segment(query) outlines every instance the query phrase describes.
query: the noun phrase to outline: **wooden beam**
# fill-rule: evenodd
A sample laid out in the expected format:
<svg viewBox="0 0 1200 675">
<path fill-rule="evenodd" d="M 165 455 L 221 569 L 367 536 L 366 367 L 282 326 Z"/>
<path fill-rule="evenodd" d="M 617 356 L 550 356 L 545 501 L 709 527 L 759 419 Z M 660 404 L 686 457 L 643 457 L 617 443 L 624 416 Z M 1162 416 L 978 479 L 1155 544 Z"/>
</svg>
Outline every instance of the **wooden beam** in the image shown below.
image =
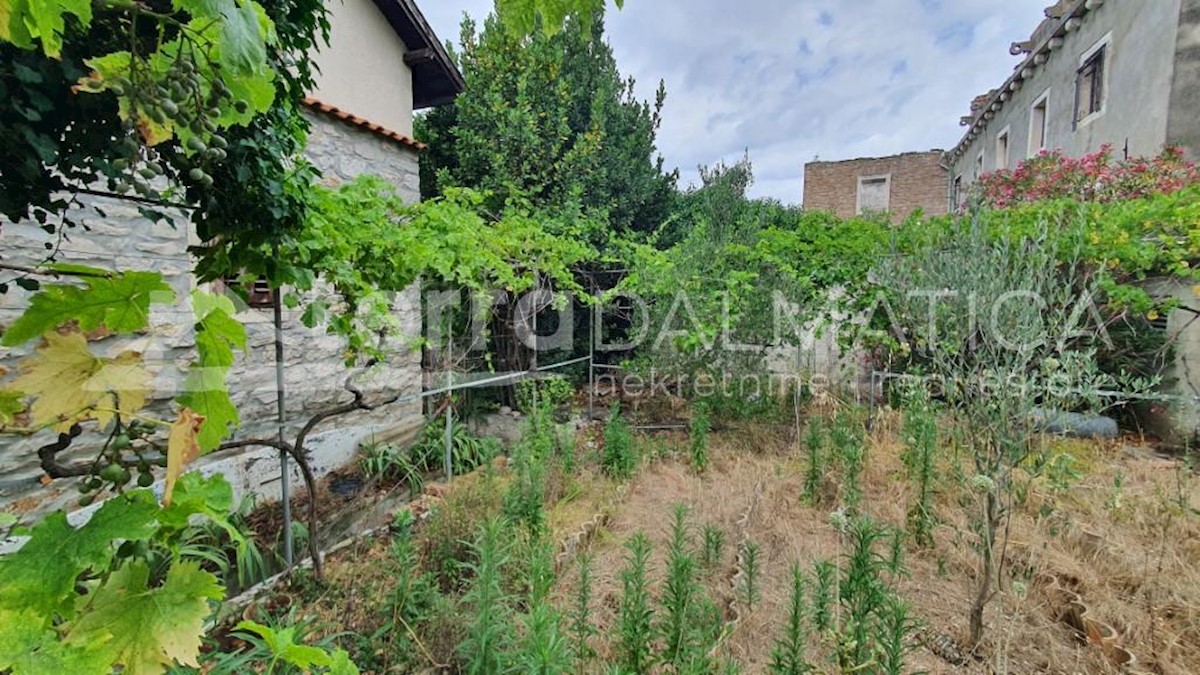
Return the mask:
<svg viewBox="0 0 1200 675">
<path fill-rule="evenodd" d="M 435 57 L 435 51 L 431 48 L 425 48 L 405 52 L 403 59 L 405 64 L 412 67 L 434 61 Z"/>
</svg>

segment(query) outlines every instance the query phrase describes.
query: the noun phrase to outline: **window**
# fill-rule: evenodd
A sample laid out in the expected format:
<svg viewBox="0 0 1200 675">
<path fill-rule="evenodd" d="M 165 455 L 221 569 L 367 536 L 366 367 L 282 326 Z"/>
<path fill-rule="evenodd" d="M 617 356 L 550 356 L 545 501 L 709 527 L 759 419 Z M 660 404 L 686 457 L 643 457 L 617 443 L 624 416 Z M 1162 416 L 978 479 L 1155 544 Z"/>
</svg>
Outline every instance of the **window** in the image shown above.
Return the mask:
<svg viewBox="0 0 1200 675">
<path fill-rule="evenodd" d="M 1109 37 L 1108 35 L 1081 56 L 1081 64 L 1076 77 L 1075 125 L 1083 124 L 1104 112 L 1107 90 L 1107 58 L 1109 50 Z"/>
<path fill-rule="evenodd" d="M 1009 164 L 1010 131 L 1007 127 L 998 134 L 996 145 L 995 169 L 1000 170 L 1007 169 Z"/>
<path fill-rule="evenodd" d="M 974 170 L 974 177 L 978 178 L 985 173 L 985 152 L 981 149 L 976 159 Z"/>
<path fill-rule="evenodd" d="M 1049 89 L 1037 99 L 1031 109 L 1029 144 L 1028 155 L 1036 155 L 1047 147 L 1048 136 L 1047 132 L 1048 116 L 1048 106 L 1050 93 Z"/>
<path fill-rule="evenodd" d="M 952 185 L 951 200 L 951 204 L 952 210 L 956 210 L 962 206 L 965 200 L 963 193 L 963 176 L 960 174 L 955 177 Z"/>
<path fill-rule="evenodd" d="M 858 182 L 857 205 L 856 213 L 888 211 L 890 207 L 890 175 L 872 176 L 860 177 Z"/>
</svg>

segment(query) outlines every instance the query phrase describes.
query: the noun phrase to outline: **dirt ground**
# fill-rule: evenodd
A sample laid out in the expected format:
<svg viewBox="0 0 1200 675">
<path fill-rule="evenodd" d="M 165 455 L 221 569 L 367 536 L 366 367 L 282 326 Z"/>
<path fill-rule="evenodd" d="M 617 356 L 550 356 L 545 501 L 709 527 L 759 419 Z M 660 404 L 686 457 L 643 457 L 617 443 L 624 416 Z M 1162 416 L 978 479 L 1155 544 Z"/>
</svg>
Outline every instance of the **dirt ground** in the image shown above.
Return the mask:
<svg viewBox="0 0 1200 675">
<path fill-rule="evenodd" d="M 1070 486 L 1035 483 L 1010 525 L 1003 590 L 988 607 L 986 638 L 975 663 L 955 667 L 918 644 L 908 660 L 913 673 L 1118 673 L 1101 647 L 1087 644 L 1064 620 L 1061 596 L 1045 588 L 1045 579 L 1056 579 L 1076 592 L 1087 606 L 1088 616 L 1115 628 L 1121 645 L 1137 658 L 1131 672 L 1179 674 L 1200 672 L 1200 519 L 1193 507 L 1200 504 L 1197 481 L 1177 462 L 1119 443 L 1105 445 L 1049 439 L 1057 452 L 1070 454 L 1080 475 Z M 828 511 L 814 508 L 801 501 L 803 460 L 793 429 L 756 426 L 713 434 L 710 469 L 701 476 L 678 459 L 652 462 L 634 479 L 607 527 L 592 543 L 595 613 L 601 634 L 597 648 L 602 658 L 613 649 L 604 636 L 616 622 L 624 550 L 621 544 L 640 529 L 654 542 L 652 580 L 661 579 L 673 505 L 687 504 L 696 539 L 703 524 L 719 526 L 727 533 L 723 569 L 732 573 L 735 523 L 759 488 L 762 494 L 749 522 L 749 537 L 762 547 L 762 596 L 724 646 L 748 672 L 765 672 L 773 641 L 786 616 L 792 563 L 811 570 L 815 561 L 837 559 L 842 547 Z M 936 501 L 940 522 L 932 550 L 909 550 L 906 561 L 910 576 L 899 581 L 898 590 L 930 633 L 964 641 L 977 563 L 969 517 L 976 501 L 962 480 L 964 461 L 947 451 Z M 903 528 L 912 490 L 900 462 L 899 414 L 885 412 L 870 437 L 863 483 L 863 513 Z M 565 608 L 570 602 L 575 576 L 570 569 L 561 575 L 556 593 Z M 727 592 L 724 572 L 709 581 L 718 598 Z M 810 661 L 822 652 L 815 636 L 810 647 Z"/>
</svg>

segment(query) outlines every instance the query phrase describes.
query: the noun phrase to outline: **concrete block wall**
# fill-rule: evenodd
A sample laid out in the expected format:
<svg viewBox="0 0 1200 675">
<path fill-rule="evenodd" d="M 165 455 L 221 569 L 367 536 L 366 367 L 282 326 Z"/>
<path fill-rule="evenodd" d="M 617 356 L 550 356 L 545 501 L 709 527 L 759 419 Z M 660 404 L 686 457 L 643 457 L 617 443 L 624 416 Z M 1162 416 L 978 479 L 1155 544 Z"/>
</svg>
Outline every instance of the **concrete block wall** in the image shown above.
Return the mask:
<svg viewBox="0 0 1200 675">
<path fill-rule="evenodd" d="M 198 243 L 185 218 L 177 218 L 178 226 L 150 223 L 125 201 L 97 198 L 84 201 L 73 215 L 88 226 L 89 232 L 73 232 L 62 245 L 59 260 L 109 269 L 152 270 L 162 272 L 178 297 L 175 305 L 154 307 L 148 333 L 134 338 L 108 338 L 90 343 L 95 354 L 115 355 L 127 349 L 139 350 L 156 380 L 150 409 L 164 418 L 173 415 L 171 402 L 194 354 L 193 317 L 189 297 L 196 285 L 187 246 Z M 330 182 L 346 181 L 367 172 L 392 182 L 405 200 L 419 200 L 417 156 L 411 148 L 335 119 L 313 114 L 308 156 Z M 341 340 L 301 325 L 298 311 L 284 310 L 284 368 L 289 438 L 316 412 L 351 398 L 342 385 L 352 371 L 346 368 Z M 274 325 L 270 310 L 247 309 L 238 314 L 248 330 L 248 346 L 231 371 L 228 385 L 243 421 L 234 438 L 269 438 L 277 432 Z M 44 486 L 35 450 L 55 437 L 48 431 L 30 437 L 0 436 L 0 510 L 11 510 L 32 519 L 43 512 L 75 504 L 74 480 L 58 480 Z M 423 423 L 419 401 L 331 420 L 318 428 L 309 443 L 310 458 L 317 474 L 325 474 L 353 461 L 358 444 L 375 436 L 389 438 L 409 434 Z M 416 286 L 397 296 L 394 305 L 405 336 L 395 338 L 393 360 L 354 377 L 369 400 L 396 393 L 418 394 L 422 387 L 420 355 L 411 342 L 421 333 L 420 298 Z M 264 499 L 278 498 L 279 466 L 275 450 L 249 449 L 237 453 L 208 456 L 195 463 L 198 470 L 227 474 L 239 495 L 253 493 Z M 45 243 L 55 240 L 30 222 L 0 224 L 8 264 L 36 264 L 45 257 Z M 30 293 L 14 288 L 0 298 L 0 325 L 9 325 L 25 309 Z M 94 457 L 102 438 L 84 435 L 61 458 L 66 462 Z M 0 350 L 0 375 L 11 371 L 36 345 Z M 301 486 L 297 471 L 292 485 Z M 92 206 L 100 206 L 103 217 Z"/>
<path fill-rule="evenodd" d="M 926 152 L 915 152 L 877 158 L 865 158 L 837 161 L 812 162 L 805 165 L 803 206 L 807 210 L 831 212 L 842 218 L 850 218 L 857 214 L 859 181 L 863 177 L 890 176 L 889 210 L 894 221 L 900 221 L 917 209 L 921 209 L 928 215 L 940 215 L 948 212 L 949 173 L 942 167 L 943 153 L 940 149 Z"/>
</svg>

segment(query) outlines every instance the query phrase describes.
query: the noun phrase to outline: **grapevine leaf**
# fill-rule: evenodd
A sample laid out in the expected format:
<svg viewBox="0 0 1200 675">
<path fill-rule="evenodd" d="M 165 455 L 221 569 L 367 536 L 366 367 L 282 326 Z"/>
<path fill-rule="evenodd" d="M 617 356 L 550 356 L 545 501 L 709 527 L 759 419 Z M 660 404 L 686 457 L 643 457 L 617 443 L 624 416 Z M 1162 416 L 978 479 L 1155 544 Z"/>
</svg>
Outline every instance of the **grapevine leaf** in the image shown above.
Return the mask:
<svg viewBox="0 0 1200 675">
<path fill-rule="evenodd" d="M 227 369 L 193 366 L 184 381 L 185 393 L 177 398 L 178 404 L 197 413 L 203 420 L 197 438 L 201 452 L 208 452 L 217 448 L 232 428 L 236 426 L 239 420 L 238 412 L 226 388 L 226 377 Z"/>
<path fill-rule="evenodd" d="M 90 609 L 68 628 L 67 643 L 86 644 L 101 636 L 108 636 L 100 648 L 111 663 L 124 665 L 122 672 L 128 675 L 159 674 L 174 662 L 196 667 L 204 621 L 211 613 L 208 601 L 222 599 L 223 590 L 215 576 L 201 569 L 197 563 L 176 561 L 170 568 L 161 587 L 148 587 L 149 570 L 144 562 L 136 560 L 119 569 L 87 599 Z"/>
<path fill-rule="evenodd" d="M 86 339 L 79 333 L 62 334 L 51 332 L 45 335 L 45 342 L 34 355 L 22 360 L 19 366 L 20 375 L 10 386 L 36 398 L 30 409 L 34 426 L 53 425 L 59 431 L 66 431 L 75 423 L 91 418 L 106 427 L 112 420 L 116 409 L 124 417 L 134 415 L 145 405 L 151 376 L 141 366 L 140 354 L 126 352 L 113 359 L 94 356 L 89 350 Z"/>
<path fill-rule="evenodd" d="M 170 302 L 175 298 L 172 289 L 158 272 L 125 272 L 84 279 L 84 287 L 69 285 L 49 285 L 33 296 L 27 309 L 0 338 L 0 344 L 7 346 L 18 345 L 74 320 L 84 332 L 92 331 L 102 326 L 115 333 L 129 333 L 147 328 L 150 302 Z M 106 274 L 103 270 L 94 269 L 96 274 Z"/>
<path fill-rule="evenodd" d="M 192 296 L 193 306 L 197 321 L 197 347 L 200 357 L 200 365 L 208 367 L 219 367 L 228 368 L 234 364 L 233 348 L 245 349 L 246 335 L 245 327 L 232 316 L 237 312 L 232 301 L 226 297 L 196 291 Z"/>
<path fill-rule="evenodd" d="M 200 456 L 201 450 L 197 439 L 204 418 L 188 408 L 182 408 L 175 422 L 171 426 L 168 439 L 167 461 L 163 505 L 170 507 L 176 483 L 189 463 Z"/>
<path fill-rule="evenodd" d="M 24 18 L 25 26 L 32 37 L 40 37 L 44 53 L 53 58 L 60 59 L 65 25 L 64 15 L 69 14 L 76 16 L 84 27 L 91 23 L 92 13 L 90 0 L 56 0 L 52 1 L 34 0 L 21 3 L 26 12 Z"/>
<path fill-rule="evenodd" d="M 103 638 L 91 644 L 69 645 L 60 641 L 56 632 L 45 626 L 44 620 L 33 611 L 15 612 L 0 610 L 0 668 L 15 675 L 39 675 L 43 673 L 69 673 L 83 675 L 106 675 L 111 672 L 111 665 L 98 648 Z"/>
<path fill-rule="evenodd" d="M 266 48 L 264 42 L 265 32 L 260 24 L 259 15 L 253 3 L 242 1 L 236 6 L 223 11 L 223 22 L 221 27 L 220 46 L 224 65 L 234 74 L 244 75 L 262 71 L 266 66 Z"/>
<path fill-rule="evenodd" d="M 232 427 L 236 426 L 239 420 L 237 409 L 228 393 L 226 379 L 229 367 L 234 363 L 234 348 L 246 348 L 246 334 L 244 326 L 233 317 L 236 310 L 231 300 L 223 296 L 197 292 L 192 295 L 193 306 L 197 319 L 197 333 L 196 338 L 199 360 L 191 366 L 183 386 L 184 393 L 178 397 L 177 402 L 204 417 L 198 439 L 201 451 L 206 452 L 216 449 Z"/>
<path fill-rule="evenodd" d="M 176 484 L 175 493 L 171 504 L 163 508 L 158 515 L 158 520 L 164 527 L 177 530 L 187 527 L 192 516 L 198 514 L 204 515 L 213 520 L 223 527 L 227 526 L 226 518 L 233 506 L 233 495 L 231 485 L 219 474 L 206 478 L 197 472 L 190 472 L 183 475 Z M 239 532 L 233 539 L 242 538 Z"/>
<path fill-rule="evenodd" d="M 0 3 L 0 40 L 9 42 L 20 48 L 32 48 L 32 41 L 24 20 L 24 14 L 28 11 L 27 0 L 11 0 L 11 2 Z"/>
<path fill-rule="evenodd" d="M 329 667 L 332 661 L 328 653 L 321 649 L 295 642 L 296 629 L 293 625 L 275 629 L 247 619 L 238 623 L 234 629 L 253 633 L 261 637 L 271 653 L 278 658 L 304 671 L 310 671 L 315 666 Z"/>
<path fill-rule="evenodd" d="M 0 429 L 12 423 L 17 415 L 25 410 L 24 400 L 25 396 L 22 392 L 14 390 L 0 390 Z"/>
<path fill-rule="evenodd" d="M 157 528 L 155 519 L 158 508 L 150 491 L 136 491 L 107 500 L 86 524 L 77 529 L 70 527 L 64 513 L 60 511 L 51 514 L 30 532 L 30 539 L 22 548 L 0 560 L 0 609 L 13 611 L 30 610 L 42 617 L 46 626 L 53 614 L 73 592 L 78 574 L 88 570 L 102 570 L 108 566 L 114 554 L 113 540 L 121 539 L 140 540 L 148 538 Z"/>
<path fill-rule="evenodd" d="M 217 123 L 224 127 L 246 124 L 256 115 L 269 109 L 274 100 L 275 88 L 273 83 L 274 70 L 264 69 L 254 73 L 241 75 L 233 73 L 227 73 L 224 81 L 234 100 L 243 100 L 247 105 L 243 113 L 231 106 L 223 109 Z"/>
</svg>

